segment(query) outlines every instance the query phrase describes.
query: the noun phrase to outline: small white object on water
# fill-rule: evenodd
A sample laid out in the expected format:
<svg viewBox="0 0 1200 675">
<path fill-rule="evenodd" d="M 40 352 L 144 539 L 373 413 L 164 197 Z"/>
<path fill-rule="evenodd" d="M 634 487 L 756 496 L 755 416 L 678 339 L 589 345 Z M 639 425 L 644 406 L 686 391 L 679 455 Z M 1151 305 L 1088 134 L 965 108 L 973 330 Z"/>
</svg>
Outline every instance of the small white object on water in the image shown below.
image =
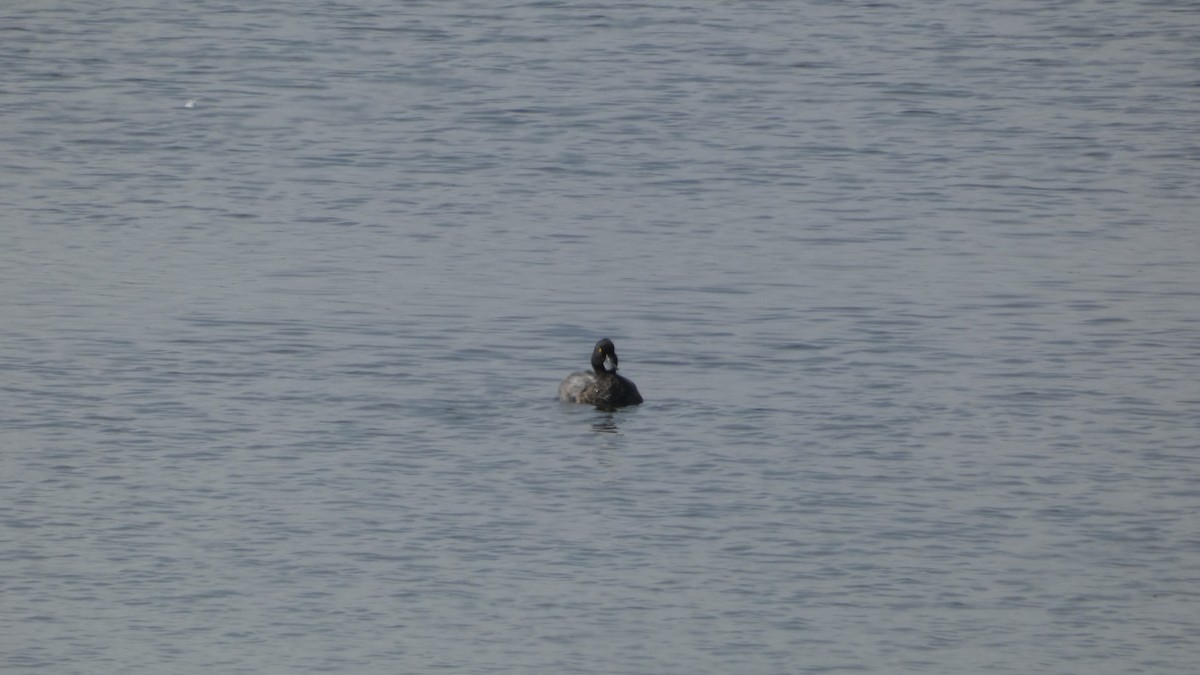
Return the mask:
<svg viewBox="0 0 1200 675">
<path fill-rule="evenodd" d="M 185 102 L 185 103 L 183 107 L 190 109 L 195 107 L 195 105 L 197 101 L 197 99 L 190 99 Z"/>
</svg>

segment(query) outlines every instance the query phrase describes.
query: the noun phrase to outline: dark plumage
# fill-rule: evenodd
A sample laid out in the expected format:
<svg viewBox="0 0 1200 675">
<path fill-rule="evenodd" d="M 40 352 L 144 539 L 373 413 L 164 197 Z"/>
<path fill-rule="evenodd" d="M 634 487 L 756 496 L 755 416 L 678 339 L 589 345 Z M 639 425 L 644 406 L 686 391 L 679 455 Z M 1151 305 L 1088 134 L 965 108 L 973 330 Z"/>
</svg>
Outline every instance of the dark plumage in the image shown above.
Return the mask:
<svg viewBox="0 0 1200 675">
<path fill-rule="evenodd" d="M 592 372 L 576 372 L 567 376 L 559 385 L 558 396 L 561 401 L 594 405 L 601 408 L 613 408 L 641 404 L 643 400 L 635 384 L 628 379 L 616 373 L 618 361 L 614 345 L 607 337 L 597 342 L 591 356 Z"/>
</svg>

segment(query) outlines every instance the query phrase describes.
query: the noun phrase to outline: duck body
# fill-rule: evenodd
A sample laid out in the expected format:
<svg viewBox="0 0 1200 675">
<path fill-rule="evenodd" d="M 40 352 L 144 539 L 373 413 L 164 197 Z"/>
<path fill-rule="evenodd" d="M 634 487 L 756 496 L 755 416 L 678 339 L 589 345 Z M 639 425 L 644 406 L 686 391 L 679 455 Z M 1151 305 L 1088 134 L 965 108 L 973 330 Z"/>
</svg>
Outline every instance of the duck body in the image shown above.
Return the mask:
<svg viewBox="0 0 1200 675">
<path fill-rule="evenodd" d="M 592 371 L 571 373 L 560 384 L 558 390 L 558 398 L 565 402 L 589 404 L 602 408 L 614 408 L 641 404 L 643 399 L 635 384 L 629 379 L 617 374 L 617 358 L 614 345 L 607 337 L 597 342 L 591 356 Z"/>
<path fill-rule="evenodd" d="M 569 375 L 560 383 L 558 393 L 560 401 L 588 404 L 608 408 L 621 407 L 640 404 L 643 400 L 635 384 L 627 378 L 613 373 L 576 372 Z"/>
</svg>

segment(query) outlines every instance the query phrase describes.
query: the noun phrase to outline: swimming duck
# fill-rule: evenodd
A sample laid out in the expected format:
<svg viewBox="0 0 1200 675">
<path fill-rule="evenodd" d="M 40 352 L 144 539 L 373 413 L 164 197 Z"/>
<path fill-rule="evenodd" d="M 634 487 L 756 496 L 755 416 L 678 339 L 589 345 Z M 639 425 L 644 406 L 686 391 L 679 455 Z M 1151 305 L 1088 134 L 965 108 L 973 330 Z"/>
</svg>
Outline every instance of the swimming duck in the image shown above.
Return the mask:
<svg viewBox="0 0 1200 675">
<path fill-rule="evenodd" d="M 602 408 L 613 408 L 641 404 L 643 400 L 635 384 L 628 379 L 616 373 L 618 361 L 613 342 L 606 337 L 597 342 L 592 352 L 591 359 L 592 372 L 573 372 L 559 384 L 558 397 L 561 401 L 589 404 Z"/>
</svg>

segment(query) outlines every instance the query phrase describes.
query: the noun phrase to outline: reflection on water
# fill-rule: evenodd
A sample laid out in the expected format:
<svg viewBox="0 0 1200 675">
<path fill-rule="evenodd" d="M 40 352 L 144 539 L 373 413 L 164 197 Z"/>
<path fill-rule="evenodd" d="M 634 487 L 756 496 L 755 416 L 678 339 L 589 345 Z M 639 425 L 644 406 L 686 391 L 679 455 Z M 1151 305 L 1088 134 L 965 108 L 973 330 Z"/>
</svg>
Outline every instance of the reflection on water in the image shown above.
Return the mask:
<svg viewBox="0 0 1200 675">
<path fill-rule="evenodd" d="M 617 433 L 619 429 L 616 421 L 614 412 L 603 412 L 591 425 L 592 431 L 603 433 Z"/>
</svg>

